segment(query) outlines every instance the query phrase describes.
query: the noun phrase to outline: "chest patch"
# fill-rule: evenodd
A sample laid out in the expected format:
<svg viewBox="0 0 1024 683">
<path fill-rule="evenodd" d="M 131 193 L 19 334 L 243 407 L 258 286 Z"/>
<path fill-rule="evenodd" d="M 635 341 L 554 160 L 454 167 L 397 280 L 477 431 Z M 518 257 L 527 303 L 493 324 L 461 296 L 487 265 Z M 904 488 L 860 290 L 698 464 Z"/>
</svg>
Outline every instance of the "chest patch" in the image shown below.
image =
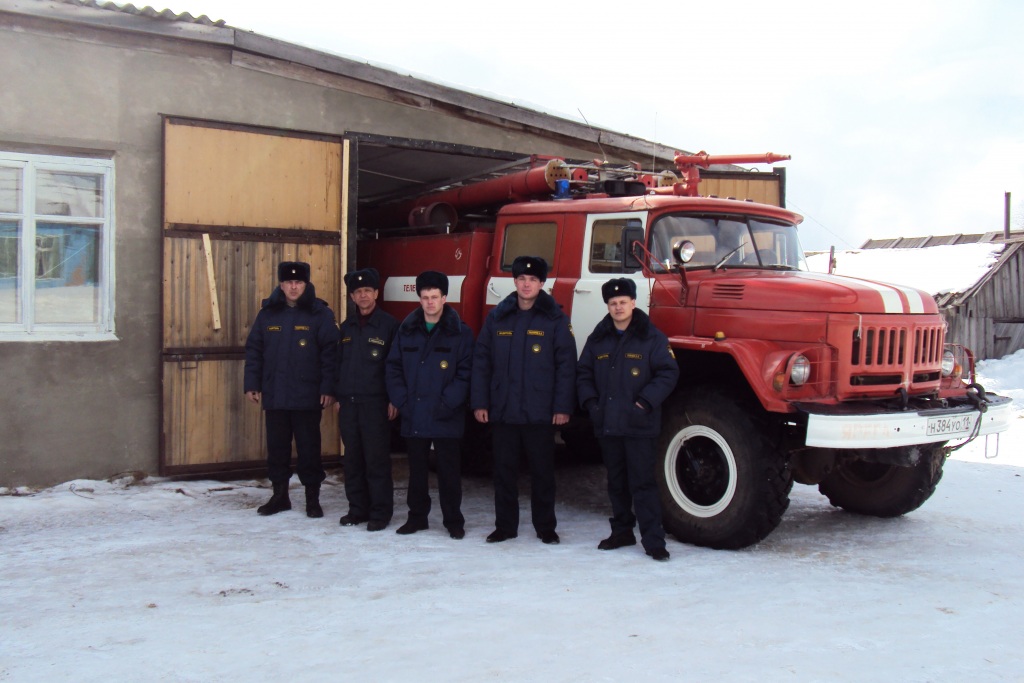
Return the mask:
<svg viewBox="0 0 1024 683">
<path fill-rule="evenodd" d="M 342 337 L 341 343 L 350 343 L 351 341 L 351 337 L 344 337 L 343 339 Z"/>
<path fill-rule="evenodd" d="M 643 359 L 643 355 L 642 354 L 634 353 L 627 353 L 626 352 L 625 357 L 629 359 L 639 360 Z"/>
<path fill-rule="evenodd" d="M 368 343 L 384 346 L 386 343 L 384 340 L 379 338 L 374 337 L 368 339 Z"/>
<path fill-rule="evenodd" d="M 278 332 L 282 331 L 282 326 L 278 326 L 274 325 L 276 326 L 268 326 L 267 329 L 268 332 Z"/>
<path fill-rule="evenodd" d="M 545 332 L 542 330 L 536 330 L 528 329 L 527 331 L 527 335 L 532 336 L 538 336 L 542 337 L 545 336 Z"/>
<path fill-rule="evenodd" d="M 601 354 L 596 356 L 596 360 L 606 360 L 609 358 L 609 354 Z"/>
<path fill-rule="evenodd" d="M 309 331 L 310 327 L 307 325 L 296 325 L 294 328 L 295 331 Z"/>
<path fill-rule="evenodd" d="M 513 331 L 511 330 L 497 330 L 497 336 L 502 337 L 509 337 L 513 336 Z"/>
</svg>

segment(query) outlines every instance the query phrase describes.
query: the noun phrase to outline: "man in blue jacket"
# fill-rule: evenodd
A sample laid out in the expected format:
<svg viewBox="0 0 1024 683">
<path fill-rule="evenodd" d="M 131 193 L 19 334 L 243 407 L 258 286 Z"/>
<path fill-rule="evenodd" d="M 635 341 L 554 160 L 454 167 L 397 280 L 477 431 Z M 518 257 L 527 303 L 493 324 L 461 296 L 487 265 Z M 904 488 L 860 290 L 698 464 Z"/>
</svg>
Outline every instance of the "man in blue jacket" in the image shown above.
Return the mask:
<svg viewBox="0 0 1024 683">
<path fill-rule="evenodd" d="M 396 530 L 398 534 L 406 535 L 427 529 L 431 503 L 428 480 L 429 454 L 432 443 L 437 457 L 438 494 L 444 525 L 452 539 L 464 539 L 464 519 L 461 509 L 462 492 L 461 483 L 460 440 L 463 435 L 472 366 L 473 340 L 472 331 L 446 302 L 449 284 L 447 276 L 437 271 L 426 271 L 416 277 L 416 289 L 421 305 L 400 324 L 386 362 L 386 382 L 389 398 L 401 415 L 401 435 L 406 438 L 409 466 L 409 483 L 407 493 L 408 521 Z"/>
<path fill-rule="evenodd" d="M 661 518 L 661 509 L 655 477 L 655 442 L 661 427 L 661 405 L 674 390 L 679 376 L 679 369 L 666 336 L 652 325 L 648 316 L 636 307 L 636 284 L 632 279 L 618 278 L 607 281 L 601 288 L 609 313 L 597 325 L 584 346 L 577 366 L 577 389 L 580 403 L 589 412 L 607 470 L 607 487 L 612 506 L 611 535 L 599 543 L 598 549 L 609 550 L 635 545 L 634 524 L 639 523 L 642 544 L 648 556 L 660 561 L 669 560 Z"/>
<path fill-rule="evenodd" d="M 322 463 L 320 423 L 323 409 L 334 403 L 337 349 L 339 333 L 334 314 L 325 301 L 316 298 L 315 289 L 310 280 L 310 265 L 303 262 L 281 262 L 278 268 L 279 285 L 263 303 L 247 337 L 244 376 L 244 391 L 249 400 L 262 405 L 265 415 L 268 474 L 273 486 L 273 496 L 256 511 L 261 515 L 270 515 L 291 509 L 288 488 L 293 437 L 297 453 L 297 471 L 306 493 L 306 514 L 317 519 L 324 514 L 319 502 L 320 486 L 326 475 Z"/>
<path fill-rule="evenodd" d="M 500 302 L 488 315 L 478 337 L 474 358 L 471 404 L 478 422 L 492 425 L 494 459 L 495 529 L 486 539 L 493 544 L 517 537 L 519 521 L 518 478 L 520 454 L 527 456 L 531 473 L 531 500 L 532 522 L 538 537 L 546 544 L 558 544 L 560 539 L 556 532 L 554 458 L 554 432 L 556 427 L 567 423 L 574 407 L 576 348 L 569 320 L 557 303 L 543 288 L 547 275 L 547 264 L 541 257 L 521 256 L 513 260 L 512 269 L 516 290 Z"/>
<path fill-rule="evenodd" d="M 342 526 L 352 526 L 366 522 L 368 531 L 380 531 L 386 528 L 393 516 L 393 485 L 391 455 L 391 431 L 389 422 L 397 417 L 397 410 L 388 400 L 385 379 L 385 364 L 398 324 L 396 319 L 377 305 L 380 278 L 377 270 L 369 268 L 348 273 L 344 280 L 356 311 L 341 324 L 336 392 L 340 433 L 345 447 L 343 462 L 346 494 L 350 510 L 338 520 Z"/>
</svg>

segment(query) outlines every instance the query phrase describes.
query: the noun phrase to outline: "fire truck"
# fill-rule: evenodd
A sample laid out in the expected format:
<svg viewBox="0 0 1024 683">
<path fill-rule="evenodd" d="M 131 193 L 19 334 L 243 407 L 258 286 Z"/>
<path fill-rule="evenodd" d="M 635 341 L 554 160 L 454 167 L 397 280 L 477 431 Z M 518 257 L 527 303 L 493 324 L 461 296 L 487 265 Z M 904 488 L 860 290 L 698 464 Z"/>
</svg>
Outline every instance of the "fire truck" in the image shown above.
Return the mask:
<svg viewBox="0 0 1024 683">
<path fill-rule="evenodd" d="M 447 301 L 476 332 L 490 309 L 515 289 L 510 266 L 518 255 L 540 255 L 550 264 L 546 289 L 570 316 L 579 350 L 605 311 L 600 284 L 615 276 L 637 281 L 637 304 L 669 338 L 681 371 L 677 389 L 664 407 L 657 473 L 666 529 L 683 542 L 715 548 L 738 549 L 761 541 L 780 524 L 794 482 L 817 486 L 834 506 L 859 514 L 891 518 L 916 510 L 934 491 L 953 443 L 1007 430 L 1010 400 L 987 392 L 975 382 L 973 354 L 964 347 L 945 343 L 945 325 L 931 296 L 917 289 L 808 271 L 798 236 L 801 216 L 778 206 L 699 195 L 700 170 L 715 164 L 774 163 L 788 156 L 713 156 L 677 154 L 675 171 L 645 172 L 636 166 L 533 157 L 529 168 L 503 176 L 442 189 L 407 202 L 364 213 L 357 249 L 357 266 L 378 268 L 382 278 L 382 306 L 400 319 L 416 307 L 415 275 L 429 268 L 447 273 L 451 281 Z M 579 414 L 562 434 L 568 444 L 585 443 L 585 418 Z"/>
</svg>

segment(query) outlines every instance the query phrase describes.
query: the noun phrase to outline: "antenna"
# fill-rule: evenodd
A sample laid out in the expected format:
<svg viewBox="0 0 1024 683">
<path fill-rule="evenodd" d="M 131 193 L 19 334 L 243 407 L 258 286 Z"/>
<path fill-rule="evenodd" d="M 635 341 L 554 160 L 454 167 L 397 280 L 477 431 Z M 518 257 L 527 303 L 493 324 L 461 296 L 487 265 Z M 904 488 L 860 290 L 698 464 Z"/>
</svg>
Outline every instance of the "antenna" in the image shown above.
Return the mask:
<svg viewBox="0 0 1024 683">
<path fill-rule="evenodd" d="M 600 134 L 591 125 L 585 116 L 578 107 L 578 111 L 583 119 L 585 123 L 591 130 L 597 134 L 596 141 L 602 156 L 602 159 L 607 163 L 607 157 L 603 150 L 600 141 Z"/>
</svg>

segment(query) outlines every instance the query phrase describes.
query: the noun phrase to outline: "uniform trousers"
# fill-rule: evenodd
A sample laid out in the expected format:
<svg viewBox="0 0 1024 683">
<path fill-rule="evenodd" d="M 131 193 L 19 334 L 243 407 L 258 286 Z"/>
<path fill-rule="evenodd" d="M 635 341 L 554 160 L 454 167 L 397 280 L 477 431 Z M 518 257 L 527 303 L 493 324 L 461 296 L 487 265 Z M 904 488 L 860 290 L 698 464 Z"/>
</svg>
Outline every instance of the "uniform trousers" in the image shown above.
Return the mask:
<svg viewBox="0 0 1024 683">
<path fill-rule="evenodd" d="M 495 529 L 517 534 L 519 523 L 518 478 L 519 474 L 520 454 L 525 453 L 531 475 L 531 509 L 533 526 L 538 533 L 555 530 L 557 522 L 555 514 L 554 441 L 554 426 L 550 424 L 523 424 L 493 423 L 492 428 L 494 464 L 495 511 Z"/>
<path fill-rule="evenodd" d="M 460 438 L 419 438 L 411 437 L 406 439 L 409 464 L 409 482 L 407 494 L 407 502 L 409 510 L 409 521 L 426 526 L 431 506 L 431 499 L 429 493 L 429 457 L 431 442 L 436 454 L 436 468 L 438 487 L 438 494 L 444 526 L 449 530 L 462 529 L 465 521 L 461 509 L 462 495 Z"/>
<path fill-rule="evenodd" d="M 607 472 L 607 488 L 612 507 L 613 516 L 609 520 L 613 534 L 632 534 L 634 526 L 638 521 L 643 548 L 648 551 L 665 547 L 665 534 L 662 524 L 662 514 L 655 476 L 655 438 L 605 436 L 598 438 Z"/>
<path fill-rule="evenodd" d="M 342 397 L 339 401 L 339 429 L 345 448 L 343 463 L 346 496 L 349 504 L 348 515 L 356 519 L 389 522 L 393 514 L 393 483 L 390 445 L 391 431 L 387 413 L 388 400 L 385 395 L 360 397 Z"/>
<path fill-rule="evenodd" d="M 291 464 L 292 442 L 294 438 L 297 459 L 296 471 L 303 486 L 319 486 L 326 476 L 322 463 L 321 439 L 320 424 L 322 412 L 320 408 L 313 410 L 265 410 L 268 476 L 272 483 L 288 482 L 292 473 Z"/>
</svg>

